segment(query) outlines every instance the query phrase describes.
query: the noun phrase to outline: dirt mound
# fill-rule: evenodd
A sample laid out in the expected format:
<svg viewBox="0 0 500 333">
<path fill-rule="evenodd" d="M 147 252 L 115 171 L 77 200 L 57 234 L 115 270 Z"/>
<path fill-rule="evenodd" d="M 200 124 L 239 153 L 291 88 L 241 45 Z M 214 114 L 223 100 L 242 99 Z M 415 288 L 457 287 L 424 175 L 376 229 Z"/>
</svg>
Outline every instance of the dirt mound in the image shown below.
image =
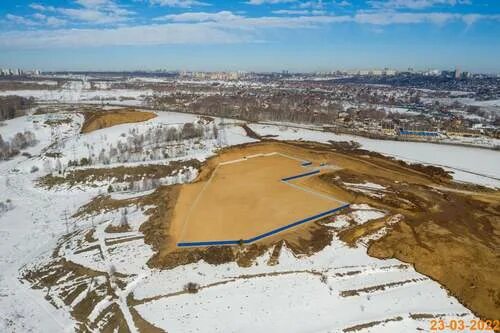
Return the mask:
<svg viewBox="0 0 500 333">
<path fill-rule="evenodd" d="M 478 316 L 484 319 L 495 319 L 500 311 L 500 280 L 497 273 L 500 262 L 498 251 L 500 247 L 500 193 L 493 191 L 486 192 L 478 190 L 477 192 L 456 190 L 454 185 L 437 187 L 409 182 L 394 182 L 391 178 L 373 174 L 368 174 L 351 169 L 338 171 L 333 175 L 322 175 L 323 180 L 335 186 L 343 187 L 355 197 L 357 202 L 365 202 L 374 207 L 388 211 L 392 214 L 386 219 L 375 220 L 340 233 L 341 238 L 353 246 L 358 239 L 384 227 L 388 229 L 386 236 L 370 243 L 368 253 L 372 256 L 383 259 L 395 258 L 405 262 L 414 264 L 416 270 L 439 282 Z M 361 183 L 366 181 L 376 183 L 384 187 L 383 196 L 376 196 L 353 191 L 344 184 Z M 396 214 L 401 214 L 403 221 L 389 226 L 388 222 Z M 421 169 L 430 172 L 432 177 L 436 175 L 433 170 Z"/>
<path fill-rule="evenodd" d="M 228 162 L 228 164 L 219 164 L 209 180 L 183 186 L 176 207 L 172 224 L 171 234 L 178 242 L 187 243 L 220 240 L 227 240 L 235 242 L 239 240 L 248 240 L 300 220 L 341 207 L 345 204 L 338 201 L 333 197 L 317 194 L 313 189 L 296 185 L 296 180 L 285 182 L 280 180 L 288 176 L 301 174 L 312 169 L 302 167 L 302 162 L 287 155 L 272 154 L 253 156 Z"/>
<path fill-rule="evenodd" d="M 88 111 L 83 113 L 85 119 L 81 129 L 81 133 L 88 133 L 97 130 L 121 124 L 140 122 L 151 119 L 157 116 L 154 112 L 149 112 L 137 111 L 133 109 L 118 109 L 120 110 L 98 111 Z"/>
<path fill-rule="evenodd" d="M 71 170 L 60 176 L 49 174 L 38 179 L 38 185 L 49 189 L 55 186 L 65 185 L 72 187 L 81 184 L 99 182 L 112 180 L 115 182 L 128 182 L 139 181 L 143 179 L 158 179 L 173 175 L 173 173 L 185 167 L 199 168 L 200 164 L 198 160 L 193 159 L 186 161 L 171 161 L 168 165 L 158 164 L 154 164 L 129 167 L 97 168 L 81 169 Z"/>
<path fill-rule="evenodd" d="M 387 219 L 377 220 L 355 227 L 344 234 L 355 247 L 358 239 L 385 229 L 385 236 L 369 242 L 369 254 L 379 258 L 395 258 L 414 265 L 418 271 L 434 279 L 443 285 L 466 306 L 483 319 L 494 319 L 500 311 L 500 282 L 495 268 L 500 266 L 498 251 L 500 244 L 500 191 L 484 191 L 453 183 L 447 174 L 439 169 L 411 165 L 377 154 L 368 154 L 364 151 L 356 149 L 347 151 L 327 145 L 311 143 L 282 143 L 270 141 L 264 143 L 248 144 L 223 150 L 219 155 L 208 160 L 201 170 L 198 181 L 208 179 L 218 163 L 258 153 L 280 152 L 318 163 L 330 163 L 343 168 L 315 177 L 305 178 L 302 183 L 349 203 L 364 203 L 387 212 Z M 185 263 L 203 259 L 213 263 L 240 260 L 242 251 L 237 247 L 226 249 L 212 248 L 183 250 L 164 246 L 165 251 L 157 253 L 150 264 L 157 267 L 168 267 L 180 262 Z M 322 249 L 328 240 L 328 229 L 319 223 L 312 223 L 307 226 L 295 229 L 254 245 L 275 246 L 283 241 L 296 253 L 310 254 Z M 366 183 L 375 183 L 381 187 L 380 191 L 374 194 L 354 191 L 344 183 Z M 389 221 L 396 216 L 402 216 L 401 221 L 393 224 Z M 256 254 L 260 252 L 259 247 L 250 252 Z M 321 244 L 316 247 L 319 239 Z"/>
<path fill-rule="evenodd" d="M 241 126 L 245 131 L 247 136 L 254 139 L 259 140 L 263 139 L 262 138 L 261 136 L 254 131 L 246 124 L 242 124 Z"/>
</svg>

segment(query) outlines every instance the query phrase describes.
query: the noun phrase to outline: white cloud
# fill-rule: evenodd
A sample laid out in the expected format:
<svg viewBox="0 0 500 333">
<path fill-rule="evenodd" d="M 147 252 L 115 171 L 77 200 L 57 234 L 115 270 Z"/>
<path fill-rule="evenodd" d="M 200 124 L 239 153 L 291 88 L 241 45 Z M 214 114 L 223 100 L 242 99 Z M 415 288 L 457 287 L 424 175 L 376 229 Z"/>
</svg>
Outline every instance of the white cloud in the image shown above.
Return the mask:
<svg viewBox="0 0 500 333">
<path fill-rule="evenodd" d="M 247 4 L 254 5 L 273 4 L 277 4 L 288 3 L 296 2 L 298 0 L 249 0 L 247 3 Z"/>
<path fill-rule="evenodd" d="M 112 6 L 114 5 L 113 1 L 107 0 L 75 0 L 75 2 L 83 7 L 88 8 L 96 8 L 104 6 Z"/>
<path fill-rule="evenodd" d="M 46 26 L 55 27 L 64 25 L 68 22 L 65 20 L 54 17 L 50 17 L 44 14 L 38 13 L 32 14 L 32 19 L 25 17 L 9 14 L 5 15 L 7 20 L 14 23 L 18 25 L 30 26 Z"/>
<path fill-rule="evenodd" d="M 439 12 L 404 12 L 388 9 L 381 9 L 365 11 L 358 11 L 348 15 L 329 15 L 320 9 L 315 9 L 322 1 L 306 1 L 308 8 L 293 8 L 272 11 L 276 15 L 255 17 L 224 10 L 217 12 L 187 12 L 162 16 L 153 19 L 157 24 L 109 27 L 97 27 L 86 29 L 74 29 L 53 28 L 67 24 L 70 20 L 97 24 L 127 21 L 132 13 L 110 0 L 77 0 L 79 8 L 48 7 L 33 3 L 31 7 L 40 11 L 28 17 L 23 17 L 10 14 L 6 15 L 6 20 L 24 26 L 51 27 L 46 29 L 39 28 L 35 31 L 20 31 L 0 32 L 0 48 L 39 48 L 62 47 L 82 47 L 128 45 L 179 44 L 257 42 L 265 40 L 270 29 L 309 29 L 347 22 L 369 25 L 375 31 L 381 31 L 380 27 L 396 24 L 443 24 L 453 21 L 470 25 L 481 20 L 500 20 L 500 15 L 466 14 Z"/>
<path fill-rule="evenodd" d="M 227 11 L 223 11 L 216 13 L 207 13 L 203 12 L 168 15 L 158 19 L 169 21 L 166 23 L 127 27 L 83 29 L 68 29 L 0 32 L 0 48 L 39 48 L 62 47 L 83 47 L 129 45 L 182 44 L 213 44 L 251 42 L 258 42 L 264 39 L 262 34 L 266 29 L 277 28 L 295 29 L 302 28 L 312 28 L 329 23 L 350 21 L 352 18 L 345 16 L 325 16 L 263 17 L 246 17 Z"/>
<path fill-rule="evenodd" d="M 65 25 L 67 24 L 67 22 L 66 20 L 55 17 L 47 17 L 46 20 L 46 24 L 50 26 L 55 27 Z"/>
<path fill-rule="evenodd" d="M 242 16 L 236 15 L 229 11 L 221 11 L 216 13 L 198 12 L 189 12 L 178 14 L 173 14 L 160 17 L 153 19 L 157 21 L 164 20 L 168 20 L 174 22 L 210 22 L 208 21 L 217 22 L 228 21 L 240 19 L 244 19 Z"/>
<path fill-rule="evenodd" d="M 55 9 L 54 7 L 50 6 L 45 6 L 37 3 L 33 3 L 28 6 L 31 8 L 40 11 L 54 11 Z"/>
<path fill-rule="evenodd" d="M 327 13 L 323 10 L 314 10 L 296 9 L 286 9 L 282 10 L 276 10 L 272 11 L 273 14 L 282 15 L 324 15 Z"/>
<path fill-rule="evenodd" d="M 7 14 L 6 17 L 7 20 L 16 24 L 28 26 L 35 26 L 39 24 L 39 23 L 33 20 L 20 16 L 9 14 Z"/>
<path fill-rule="evenodd" d="M 276 10 L 272 12 L 272 13 L 280 15 L 308 15 L 310 11 L 306 10 L 296 10 L 290 9 L 292 10 Z"/>
<path fill-rule="evenodd" d="M 153 5 L 157 5 L 162 6 L 169 7 L 188 8 L 196 6 L 206 6 L 210 4 L 203 2 L 195 0 L 149 0 L 149 3 Z"/>
<path fill-rule="evenodd" d="M 33 13 L 33 17 L 38 20 L 45 20 L 47 16 L 43 14 L 39 13 L 35 13 L 34 15 Z"/>
<path fill-rule="evenodd" d="M 93 23 L 97 24 L 101 24 L 121 22 L 128 20 L 127 15 L 123 15 L 122 13 L 118 13 L 106 11 L 97 10 L 93 9 L 84 9 L 62 8 L 58 8 L 56 11 L 74 20 Z"/>
<path fill-rule="evenodd" d="M 400 8 L 413 9 L 423 9 L 435 6 L 454 6 L 464 4 L 471 4 L 470 0 L 383 0 L 373 0 L 367 2 L 375 8 L 396 9 Z"/>
<path fill-rule="evenodd" d="M 349 1 L 343 0 L 341 1 L 334 1 L 333 4 L 337 6 L 343 7 L 347 7 L 352 5 Z"/>
<path fill-rule="evenodd" d="M 355 22 L 363 24 L 381 25 L 404 24 L 412 24 L 429 23 L 441 25 L 453 21 L 461 21 L 468 25 L 470 25 L 480 20 L 498 20 L 498 15 L 466 14 L 448 13 L 440 12 L 424 13 L 406 12 L 382 11 L 380 12 L 367 12 L 357 13 L 354 17 Z"/>
<path fill-rule="evenodd" d="M 47 6 L 37 3 L 30 4 L 30 8 L 44 12 L 53 12 L 65 16 L 65 18 L 51 18 L 52 25 L 59 23 L 65 22 L 68 20 L 85 22 L 87 23 L 102 24 L 117 23 L 127 21 L 134 13 L 117 4 L 114 0 L 75 0 L 74 3 L 77 7 L 76 8 Z"/>
<path fill-rule="evenodd" d="M 248 33 L 226 31 L 210 24 L 178 24 L 147 25 L 143 26 L 109 28 L 103 29 L 69 29 L 4 32 L 0 33 L 0 49 L 71 47 L 88 47 L 128 45 L 151 45 L 174 44 L 218 44 L 248 42 L 253 40 L 253 36 Z"/>
<path fill-rule="evenodd" d="M 251 29 L 276 28 L 311 28 L 330 23 L 346 22 L 353 19 L 347 16 L 308 15 L 300 16 L 275 16 L 249 17 L 237 15 L 229 11 L 222 11 L 217 13 L 195 12 L 190 12 L 179 14 L 172 14 L 156 18 L 157 21 L 162 20 L 177 22 L 191 23 L 202 22 L 211 23 L 221 28 L 244 29 L 253 28 Z"/>
<path fill-rule="evenodd" d="M 379 25 L 400 24 L 413 24 L 426 22 L 430 21 L 436 23 L 443 23 L 456 17 L 452 14 L 444 13 L 410 13 L 388 12 L 377 12 L 375 13 L 359 13 L 355 15 L 355 21 L 359 23 Z"/>
<path fill-rule="evenodd" d="M 314 1 L 310 1 L 302 2 L 297 5 L 298 8 L 304 8 L 319 9 L 323 9 L 325 5 L 323 1 L 321 0 L 316 0 Z"/>
</svg>

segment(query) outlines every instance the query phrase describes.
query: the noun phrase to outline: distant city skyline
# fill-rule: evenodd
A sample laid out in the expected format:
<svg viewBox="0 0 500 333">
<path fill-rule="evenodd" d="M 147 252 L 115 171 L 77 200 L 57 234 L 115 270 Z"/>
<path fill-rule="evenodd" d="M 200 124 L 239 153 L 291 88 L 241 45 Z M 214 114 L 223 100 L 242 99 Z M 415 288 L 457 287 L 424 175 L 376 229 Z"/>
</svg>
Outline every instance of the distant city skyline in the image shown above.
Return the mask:
<svg viewBox="0 0 500 333">
<path fill-rule="evenodd" d="M 33 75 L 37 76 L 46 73 L 90 73 L 94 72 L 99 73 L 140 73 L 142 72 L 150 74 L 172 74 L 176 73 L 181 75 L 185 74 L 220 73 L 251 74 L 249 73 L 263 74 L 270 73 L 275 74 L 298 75 L 302 74 L 313 75 L 331 75 L 352 74 L 357 75 L 392 76 L 404 73 L 410 73 L 433 76 L 445 76 L 462 75 L 487 75 L 500 76 L 500 73 L 490 72 L 484 72 L 462 71 L 459 67 L 442 69 L 436 68 L 417 69 L 410 67 L 405 69 L 385 68 L 367 68 L 345 69 L 334 69 L 326 71 L 291 71 L 284 69 L 279 69 L 271 71 L 255 71 L 233 70 L 218 71 L 198 70 L 184 70 L 160 68 L 147 70 L 145 69 L 115 70 L 48 70 L 44 71 L 37 68 L 9 68 L 0 66 L 0 76 L 12 76 Z"/>
<path fill-rule="evenodd" d="M 158 69 L 204 71 L 257 71 L 325 72 L 339 70 L 391 68 L 401 70 L 411 67 L 417 70 L 435 69 L 452 70 L 456 68 L 477 73 L 500 73 L 500 2 L 481 0 L 239 0 L 232 1 L 211 0 L 21 0 L 0 5 L 0 68 L 39 69 L 43 71 L 130 70 L 154 70 Z"/>
</svg>

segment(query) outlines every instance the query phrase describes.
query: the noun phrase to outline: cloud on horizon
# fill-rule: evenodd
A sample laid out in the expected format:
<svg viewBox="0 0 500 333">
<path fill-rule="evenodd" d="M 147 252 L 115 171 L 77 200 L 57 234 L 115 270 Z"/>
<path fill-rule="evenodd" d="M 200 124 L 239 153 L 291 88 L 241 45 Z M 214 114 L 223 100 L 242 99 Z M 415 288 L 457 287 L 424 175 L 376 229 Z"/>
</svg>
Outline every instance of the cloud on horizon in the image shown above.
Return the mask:
<svg viewBox="0 0 500 333">
<path fill-rule="evenodd" d="M 374 8 L 395 9 L 412 9 L 417 10 L 429 8 L 437 6 L 445 6 L 468 5 L 472 4 L 470 0 L 371 0 L 367 2 Z"/>
<path fill-rule="evenodd" d="M 266 4 L 274 6 L 266 14 L 252 15 L 245 11 L 220 10 L 216 11 L 185 11 L 192 6 L 207 6 L 207 3 L 195 0 L 140 0 L 150 6 L 175 7 L 174 13 L 151 17 L 140 23 L 134 20 L 138 15 L 135 8 L 126 7 L 115 0 L 73 0 L 73 6 L 47 6 L 40 3 L 33 3 L 28 7 L 36 13 L 21 16 L 9 13 L 5 15 L 4 23 L 14 26 L 24 26 L 25 30 L 17 28 L 0 32 L 0 49 L 31 48 L 115 46 L 120 45 L 201 44 L 253 43 L 265 41 L 269 41 L 266 33 L 274 29 L 316 29 L 337 24 L 349 24 L 368 25 L 380 33 L 382 26 L 428 24 L 440 26 L 453 22 L 460 22 L 467 26 L 486 20 L 500 21 L 500 14 L 463 13 L 444 11 L 412 11 L 437 5 L 445 5 L 453 8 L 459 5 L 469 5 L 470 0 L 390 0 L 386 1 L 374 0 L 368 1 L 369 7 L 352 9 L 352 3 L 345 1 L 334 1 L 327 4 L 343 8 L 342 14 L 336 14 L 324 1 L 272 0 L 251 0 L 246 3 L 253 6 Z M 79 22 L 84 25 L 76 26 L 68 22 Z M 275 10 L 274 5 L 286 6 Z"/>
</svg>

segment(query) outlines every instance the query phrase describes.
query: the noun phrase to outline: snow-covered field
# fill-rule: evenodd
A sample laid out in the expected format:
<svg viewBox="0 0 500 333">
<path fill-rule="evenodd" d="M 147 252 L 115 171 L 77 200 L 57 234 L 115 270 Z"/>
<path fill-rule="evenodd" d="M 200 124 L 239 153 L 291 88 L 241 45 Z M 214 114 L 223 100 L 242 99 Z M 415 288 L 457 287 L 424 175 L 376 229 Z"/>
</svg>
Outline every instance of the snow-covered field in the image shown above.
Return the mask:
<svg viewBox="0 0 500 333">
<path fill-rule="evenodd" d="M 454 180 L 474 183 L 482 185 L 500 188 L 500 151 L 496 151 L 476 148 L 419 142 L 406 142 L 372 139 L 349 135 L 331 133 L 313 129 L 309 125 L 304 128 L 293 128 L 288 126 L 276 124 L 250 124 L 251 128 L 260 135 L 278 135 L 274 139 L 314 141 L 324 143 L 331 141 L 354 141 L 361 144 L 361 148 L 380 153 L 413 163 L 420 163 L 441 166 L 453 173 Z"/>
<path fill-rule="evenodd" d="M 251 331 L 300 332 L 336 332 L 370 323 L 362 332 L 400 332 L 429 331 L 431 325 L 424 315 L 435 315 L 445 318 L 473 318 L 472 314 L 435 282 L 396 260 L 380 260 L 369 257 L 361 242 L 358 247 L 348 247 L 334 234 L 351 223 L 362 224 L 374 219 L 384 218 L 386 213 L 362 205 L 353 207 L 353 212 L 330 221 L 334 235 L 333 243 L 311 257 L 296 257 L 284 246 L 276 265 L 268 265 L 270 253 L 263 254 L 251 267 L 243 268 L 235 264 L 211 265 L 202 261 L 168 270 L 150 269 L 146 264 L 153 252 L 150 246 L 145 244 L 139 228 L 146 218 L 142 211 L 131 208 L 127 214 L 131 230 L 120 233 L 106 233 L 106 226 L 118 224 L 121 211 L 111 211 L 92 218 L 74 220 L 71 216 L 83 205 L 100 193 L 105 192 L 108 182 L 79 188 L 42 188 L 35 185 L 36 178 L 55 170 L 54 165 L 47 169 L 45 153 L 56 151 L 62 154 L 58 161 L 64 169 L 71 160 L 78 160 L 95 152 L 108 151 L 133 135 L 140 135 L 160 126 L 178 126 L 199 120 L 198 116 L 169 112 L 158 112 L 158 117 L 142 123 L 120 125 L 86 134 L 79 134 L 82 116 L 70 115 L 73 123 L 52 127 L 44 123 L 56 115 L 27 116 L 6 121 L 0 132 L 6 140 L 19 131 L 33 130 L 39 143 L 27 150 L 33 157 L 18 156 L 8 161 L 0 161 L 0 202 L 10 199 L 13 207 L 0 216 L 0 332 L 50 332 L 74 331 L 75 323 L 69 312 L 87 295 L 82 292 L 69 306 L 59 301 L 57 309 L 43 298 L 48 294 L 57 298 L 62 289 L 71 287 L 71 281 L 61 281 L 59 287 L 49 291 L 31 289 L 28 283 L 19 279 L 19 269 L 45 262 L 62 235 L 75 232 L 61 251 L 63 258 L 99 272 L 107 272 L 112 265 L 129 280 L 126 286 L 116 289 L 120 297 L 114 300 L 107 298 L 95 307 L 89 318 L 97 318 L 106 307 L 114 302 L 119 306 L 131 331 L 137 330 L 126 301 L 127 296 L 133 295 L 138 304 L 132 306 L 145 320 L 169 332 L 247 332 Z M 488 150 L 417 143 L 381 141 L 275 125 L 252 124 L 251 128 L 261 135 L 272 134 L 283 140 L 340 141 L 358 141 L 365 148 L 414 162 L 442 165 L 454 171 L 456 179 L 500 187 L 499 181 L 478 174 L 499 178 L 500 153 Z M 223 132 L 219 131 L 219 139 L 205 138 L 200 143 L 185 140 L 183 153 L 165 159 L 129 160 L 126 165 L 162 163 L 172 160 L 205 159 L 221 147 L 255 141 L 247 137 L 241 126 L 226 121 Z M 384 191 L 379 184 L 349 184 L 360 190 Z M 125 191 L 112 194 L 114 199 L 145 195 L 152 191 L 134 193 Z M 184 292 L 186 282 L 198 283 L 201 289 L 195 294 Z M 111 167 L 121 163 L 102 164 L 99 158 L 91 167 Z M 94 230 L 94 240 L 83 240 L 88 230 Z M 101 278 L 90 282 L 92 286 L 106 283 Z M 70 102 L 72 94 L 61 98 Z M 34 166 L 40 167 L 38 172 L 32 172 Z"/>
<path fill-rule="evenodd" d="M 144 98 L 153 94 L 151 90 L 114 89 L 105 89 L 91 90 L 89 82 L 83 80 L 81 81 L 70 81 L 60 89 L 48 90 L 26 90 L 0 91 L 0 96 L 4 96 L 15 95 L 23 97 L 32 97 L 41 102 L 79 103 L 94 104 L 112 104 L 136 106 L 143 105 Z"/>
<path fill-rule="evenodd" d="M 413 269 L 394 260 L 385 261 L 375 260 L 366 255 L 363 248 L 349 248 L 335 238 L 332 245 L 310 258 L 297 258 L 285 247 L 276 266 L 267 266 L 268 255 L 264 255 L 251 268 L 241 268 L 234 264 L 212 266 L 202 262 L 177 268 L 169 271 L 155 271 L 134 290 L 134 297 L 140 299 L 161 295 L 135 307 L 144 318 L 159 327 L 176 332 L 248 332 L 263 331 L 286 332 L 338 332 L 357 325 L 399 317 L 397 321 L 375 326 L 368 332 L 413 332 L 419 328 L 429 330 L 428 322 L 424 320 L 420 322 L 411 318 L 409 314 L 424 313 L 440 313 L 450 317 L 464 313 L 468 319 L 472 315 L 457 302 L 447 296 L 445 291 L 432 281 L 417 273 Z M 183 293 L 177 296 L 171 296 L 182 289 L 187 280 L 200 284 L 201 290 L 196 294 Z M 377 290 L 376 286 L 384 286 L 386 290 Z M 371 287 L 376 291 L 363 291 Z"/>
<path fill-rule="evenodd" d="M 0 133 L 6 141 L 20 131 L 31 130 L 36 134 L 37 144 L 25 150 L 31 154 L 32 158 L 19 155 L 8 161 L 0 161 L 0 203 L 9 200 L 14 208 L 0 215 L 0 293 L 0 332 L 13 332 L 41 331 L 48 332 L 73 331 L 73 321 L 66 309 L 56 309 L 44 299 L 44 295 L 41 291 L 31 289 L 27 283 L 19 280 L 19 269 L 24 265 L 31 263 L 41 254 L 51 252 L 59 238 L 69 230 L 87 228 L 90 224 L 77 223 L 69 217 L 81 206 L 100 193 L 105 192 L 107 184 L 97 187 L 87 187 L 83 189 L 58 189 L 48 190 L 36 186 L 35 181 L 41 176 L 48 173 L 44 166 L 47 159 L 42 152 L 52 151 L 55 142 L 63 156 L 59 159 L 64 168 L 69 160 L 88 156 L 88 147 L 93 147 L 97 152 L 111 144 L 115 145 L 119 139 L 124 139 L 121 135 L 135 128 L 139 133 L 160 125 L 180 125 L 198 120 L 197 116 L 176 113 L 160 112 L 159 116 L 143 124 L 129 124 L 117 126 L 83 135 L 79 134 L 82 117 L 75 114 L 71 115 L 73 123 L 59 125 L 56 130 L 43 123 L 49 119 L 55 119 L 55 115 L 30 115 L 6 121 L 0 129 Z M 241 128 L 235 125 L 227 125 L 224 142 L 207 141 L 203 149 L 189 150 L 181 159 L 197 158 L 201 160 L 214 154 L 218 144 L 231 145 L 254 141 L 246 136 Z M 150 255 L 151 248 L 137 245 L 133 249 L 144 249 L 146 255 Z M 31 172 L 33 166 L 38 166 L 40 170 L 36 172 Z M 105 167 L 109 165 L 92 165 L 92 167 Z M 51 170 L 55 172 L 53 164 Z M 99 218 L 96 222 L 102 222 Z"/>
</svg>

